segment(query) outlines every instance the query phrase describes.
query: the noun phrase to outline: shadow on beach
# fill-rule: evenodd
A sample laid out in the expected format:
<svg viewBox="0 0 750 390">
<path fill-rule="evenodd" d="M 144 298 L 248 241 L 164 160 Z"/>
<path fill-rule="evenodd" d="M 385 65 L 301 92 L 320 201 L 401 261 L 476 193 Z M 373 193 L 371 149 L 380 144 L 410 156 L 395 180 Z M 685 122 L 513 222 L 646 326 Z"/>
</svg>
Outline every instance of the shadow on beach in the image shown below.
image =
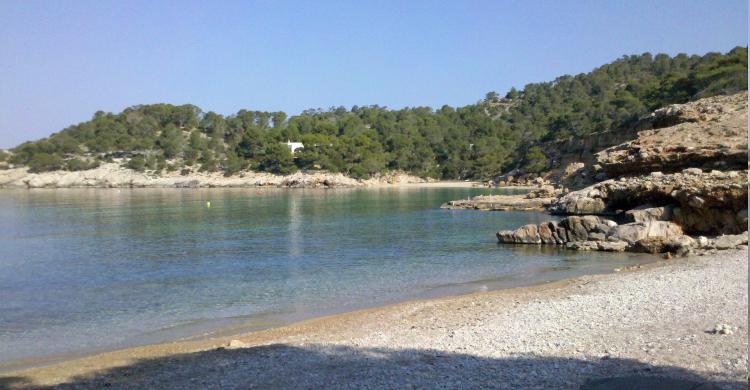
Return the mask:
<svg viewBox="0 0 750 390">
<path fill-rule="evenodd" d="M 635 389 L 688 389 L 747 388 L 747 382 L 718 379 L 675 367 L 649 365 L 636 360 L 612 358 L 594 358 L 590 360 L 519 355 L 515 357 L 494 359 L 432 350 L 364 348 L 316 345 L 301 347 L 279 344 L 230 350 L 221 348 L 207 351 L 141 360 L 131 365 L 113 368 L 84 376 L 75 377 L 66 383 L 53 387 L 62 389 L 139 388 L 181 389 L 188 388 L 292 388 L 500 388 L 504 389 L 531 388 Z M 0 388 L 38 388 L 22 377 L 0 378 Z"/>
</svg>

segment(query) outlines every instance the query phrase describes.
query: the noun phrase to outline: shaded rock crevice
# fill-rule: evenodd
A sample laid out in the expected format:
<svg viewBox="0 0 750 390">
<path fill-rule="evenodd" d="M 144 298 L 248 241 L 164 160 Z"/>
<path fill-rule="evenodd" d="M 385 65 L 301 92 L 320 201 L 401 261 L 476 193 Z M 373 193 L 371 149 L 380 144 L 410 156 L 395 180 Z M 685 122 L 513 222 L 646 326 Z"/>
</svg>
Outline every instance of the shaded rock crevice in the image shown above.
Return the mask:
<svg viewBox="0 0 750 390">
<path fill-rule="evenodd" d="M 679 173 L 665 174 L 656 171 L 648 175 L 607 180 L 581 190 L 566 194 L 552 203 L 549 209 L 551 213 L 563 215 L 608 215 L 614 219 L 623 218 L 633 218 L 644 213 L 637 210 L 650 204 L 649 208 L 664 208 L 660 213 L 659 218 L 674 221 L 691 234 L 736 234 L 747 230 L 748 171 L 734 171 L 724 172 L 718 171 L 704 172 L 697 168 L 688 168 Z"/>
</svg>

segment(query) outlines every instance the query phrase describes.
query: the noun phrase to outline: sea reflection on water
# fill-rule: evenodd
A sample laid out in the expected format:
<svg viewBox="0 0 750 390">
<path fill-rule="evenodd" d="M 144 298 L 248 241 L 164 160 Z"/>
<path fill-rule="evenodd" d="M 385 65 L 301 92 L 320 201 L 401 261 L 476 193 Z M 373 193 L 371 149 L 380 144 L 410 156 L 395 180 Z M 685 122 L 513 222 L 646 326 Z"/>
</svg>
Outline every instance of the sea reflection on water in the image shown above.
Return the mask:
<svg viewBox="0 0 750 390">
<path fill-rule="evenodd" d="M 644 260 L 627 254 L 571 252 L 550 247 L 498 245 L 493 232 L 552 218 L 542 213 L 441 210 L 438 205 L 446 201 L 494 191 L 463 188 L 385 189 L 292 190 L 272 189 L 118 189 L 1 191 L 0 201 L 0 364 L 22 359 L 101 350 L 185 337 L 246 321 L 258 327 L 277 325 L 286 321 L 415 298 L 531 284 L 587 273 L 609 272 L 612 268 Z"/>
</svg>

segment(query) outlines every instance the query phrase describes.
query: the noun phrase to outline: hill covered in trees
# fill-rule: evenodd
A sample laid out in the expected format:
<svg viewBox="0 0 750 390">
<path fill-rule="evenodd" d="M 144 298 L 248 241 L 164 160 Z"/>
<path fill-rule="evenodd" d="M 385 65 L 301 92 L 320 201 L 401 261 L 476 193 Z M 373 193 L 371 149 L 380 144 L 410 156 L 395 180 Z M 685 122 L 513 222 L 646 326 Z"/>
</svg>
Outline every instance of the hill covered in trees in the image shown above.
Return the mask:
<svg viewBox="0 0 750 390">
<path fill-rule="evenodd" d="M 363 178 L 388 170 L 401 170 L 422 176 L 447 179 L 488 178 L 510 168 L 521 167 L 528 172 L 540 172 L 549 168 L 550 162 L 539 147 L 540 143 L 585 137 L 596 132 L 625 129 L 651 110 L 670 104 L 747 89 L 747 48 L 738 47 L 725 54 L 711 53 L 701 56 L 650 54 L 625 56 L 585 74 L 559 77 L 553 81 L 526 85 L 522 90 L 511 89 L 503 97 L 492 91 L 478 103 L 456 108 L 445 106 L 438 109 L 419 107 L 392 110 L 378 106 L 308 110 L 297 116 L 288 117 L 285 113 L 242 110 L 226 117 L 191 105 L 158 104 L 133 106 L 118 114 L 97 112 L 90 121 L 71 126 L 44 139 L 19 145 L 9 153 L 0 153 L 0 160 L 8 164 L 28 166 L 31 171 L 82 170 L 97 166 L 101 162 L 121 158 L 124 164 L 134 170 L 222 171 L 228 176 L 246 169 L 286 174 L 302 169 L 321 169 Z M 293 154 L 281 143 L 289 140 L 302 142 L 306 147 Z"/>
</svg>

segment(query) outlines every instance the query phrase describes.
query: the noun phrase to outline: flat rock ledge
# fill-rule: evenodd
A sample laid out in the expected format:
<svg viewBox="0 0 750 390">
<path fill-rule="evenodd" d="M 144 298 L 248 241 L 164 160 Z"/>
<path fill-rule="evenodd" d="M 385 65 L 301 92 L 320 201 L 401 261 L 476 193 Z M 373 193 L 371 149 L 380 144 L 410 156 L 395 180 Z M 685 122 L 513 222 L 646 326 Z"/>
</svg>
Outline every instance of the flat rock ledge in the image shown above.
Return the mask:
<svg viewBox="0 0 750 390">
<path fill-rule="evenodd" d="M 571 216 L 558 221 L 550 221 L 539 224 L 527 224 L 515 230 L 498 231 L 496 235 L 500 243 L 509 244 L 530 244 L 563 246 L 567 249 L 589 251 L 593 250 L 621 252 L 625 251 L 651 253 L 667 253 L 683 256 L 694 254 L 700 255 L 726 249 L 732 249 L 746 246 L 748 242 L 748 232 L 734 235 L 722 235 L 710 238 L 703 236 L 693 237 L 686 235 L 678 224 L 668 221 L 650 220 L 619 224 L 615 221 L 597 216 L 588 215 L 586 216 Z"/>
<path fill-rule="evenodd" d="M 544 185 L 525 194 L 513 195 L 481 195 L 471 198 L 463 200 L 455 200 L 447 202 L 440 206 L 444 209 L 467 209 L 487 211 L 544 211 L 562 194 L 560 190 L 548 185 Z"/>
<path fill-rule="evenodd" d="M 528 199 L 521 195 L 492 195 L 490 196 L 479 196 L 464 200 L 455 200 L 444 203 L 440 208 L 447 209 L 468 209 L 488 211 L 543 211 L 557 198 L 542 198 Z"/>
</svg>

